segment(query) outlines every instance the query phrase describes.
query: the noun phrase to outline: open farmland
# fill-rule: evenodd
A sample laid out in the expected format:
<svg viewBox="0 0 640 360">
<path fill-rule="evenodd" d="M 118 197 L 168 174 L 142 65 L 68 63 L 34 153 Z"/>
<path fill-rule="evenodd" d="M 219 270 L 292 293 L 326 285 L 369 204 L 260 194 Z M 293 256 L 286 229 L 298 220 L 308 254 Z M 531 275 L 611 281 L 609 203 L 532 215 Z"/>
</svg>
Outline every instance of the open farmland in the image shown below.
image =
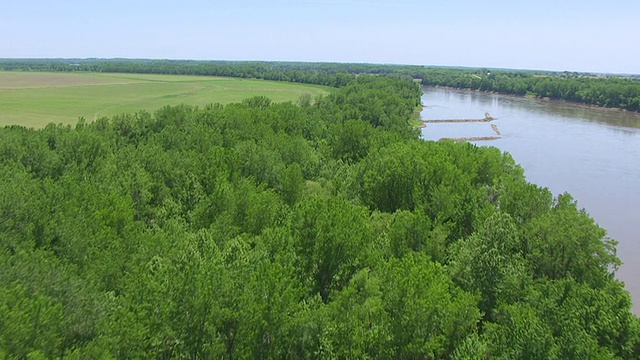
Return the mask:
<svg viewBox="0 0 640 360">
<path fill-rule="evenodd" d="M 89 121 L 105 116 L 109 117 L 114 115 L 141 110 L 154 111 L 166 105 L 188 104 L 201 106 L 212 103 L 226 104 L 254 96 L 263 95 L 276 102 L 295 101 L 303 94 L 317 95 L 328 94 L 331 89 L 323 86 L 233 78 L 167 75 L 92 73 L 0 72 L 0 126 L 16 124 L 38 128 L 50 123 L 74 124 L 82 117 Z"/>
</svg>

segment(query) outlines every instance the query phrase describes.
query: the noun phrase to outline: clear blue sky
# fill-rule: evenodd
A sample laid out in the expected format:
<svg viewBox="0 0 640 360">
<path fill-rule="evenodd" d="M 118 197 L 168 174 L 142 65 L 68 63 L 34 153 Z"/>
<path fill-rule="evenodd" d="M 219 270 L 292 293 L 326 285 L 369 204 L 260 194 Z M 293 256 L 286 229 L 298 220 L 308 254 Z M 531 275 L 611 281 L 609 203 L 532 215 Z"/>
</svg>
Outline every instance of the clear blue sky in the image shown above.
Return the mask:
<svg viewBox="0 0 640 360">
<path fill-rule="evenodd" d="M 268 1 L 246 0 L 154 0 L 114 0 L 108 1 L 84 0 L 0 0 L 0 58 L 35 57 L 161 58 L 176 59 L 320 61 L 515 68 L 640 74 L 640 0 L 482 0 L 423 1 L 413 0 L 276 0 Z"/>
</svg>

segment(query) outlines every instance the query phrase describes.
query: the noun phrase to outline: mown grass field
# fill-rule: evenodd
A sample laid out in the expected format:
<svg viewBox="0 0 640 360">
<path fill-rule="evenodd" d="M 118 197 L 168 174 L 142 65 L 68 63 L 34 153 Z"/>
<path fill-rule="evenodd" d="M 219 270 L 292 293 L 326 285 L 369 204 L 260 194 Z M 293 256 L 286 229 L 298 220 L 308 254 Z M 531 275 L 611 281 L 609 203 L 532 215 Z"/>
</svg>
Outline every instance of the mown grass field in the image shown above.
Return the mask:
<svg viewBox="0 0 640 360">
<path fill-rule="evenodd" d="M 276 102 L 295 101 L 303 94 L 309 94 L 313 97 L 331 92 L 331 88 L 313 85 L 234 78 L 169 75 L 84 73 L 0 72 L 0 126 L 19 124 L 25 126 L 39 128 L 51 123 L 75 124 L 81 116 L 88 121 L 105 116 L 109 117 L 114 115 L 141 110 L 154 111 L 166 105 L 188 104 L 201 106 L 212 103 L 226 104 L 240 101 L 251 96 L 264 95 Z"/>
</svg>

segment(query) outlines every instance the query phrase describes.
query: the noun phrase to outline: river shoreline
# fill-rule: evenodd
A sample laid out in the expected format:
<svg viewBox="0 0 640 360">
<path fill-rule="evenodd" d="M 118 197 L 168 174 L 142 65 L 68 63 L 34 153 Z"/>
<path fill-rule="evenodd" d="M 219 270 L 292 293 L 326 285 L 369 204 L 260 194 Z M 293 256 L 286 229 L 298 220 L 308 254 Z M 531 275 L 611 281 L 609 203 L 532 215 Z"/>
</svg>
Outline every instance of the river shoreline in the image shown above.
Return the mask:
<svg viewBox="0 0 640 360">
<path fill-rule="evenodd" d="M 498 136 L 478 136 L 476 137 L 471 137 L 451 138 L 442 138 L 439 140 L 450 140 L 456 142 L 461 142 L 470 141 L 468 142 L 477 141 L 491 141 L 500 139 L 500 137 Z"/>
<path fill-rule="evenodd" d="M 428 105 L 424 107 L 423 118 L 467 118 L 488 111 L 499 119 L 495 124 L 501 134 L 499 141 L 472 141 L 479 146 L 492 146 L 509 153 L 524 170 L 527 180 L 547 189 L 554 194 L 571 193 L 580 208 L 584 209 L 596 223 L 607 231 L 607 236 L 618 241 L 617 253 L 623 263 L 614 275 L 626 284 L 626 289 L 631 295 L 634 313 L 640 316 L 640 279 L 637 275 L 640 271 L 640 223 L 637 218 L 640 213 L 640 167 L 636 166 L 640 161 L 640 114 L 623 110 L 582 105 L 571 102 L 500 94 L 491 92 L 441 87 L 424 86 L 422 102 Z M 495 129 L 483 124 L 430 124 L 422 132 L 422 139 L 429 141 L 436 141 L 442 138 L 485 137 L 496 135 Z"/>
<path fill-rule="evenodd" d="M 613 107 L 607 107 L 584 103 L 572 101 L 564 99 L 559 99 L 547 97 L 540 97 L 532 95 L 522 95 L 483 90 L 439 85 L 423 85 L 420 86 L 426 87 L 448 89 L 467 91 L 488 94 L 492 94 L 517 98 L 533 99 L 537 100 L 564 103 L 574 105 L 588 109 L 595 109 L 613 111 L 634 115 L 638 115 L 638 119 L 640 122 L 640 111 L 632 111 L 625 109 Z M 640 127 L 639 123 L 637 127 Z"/>
</svg>

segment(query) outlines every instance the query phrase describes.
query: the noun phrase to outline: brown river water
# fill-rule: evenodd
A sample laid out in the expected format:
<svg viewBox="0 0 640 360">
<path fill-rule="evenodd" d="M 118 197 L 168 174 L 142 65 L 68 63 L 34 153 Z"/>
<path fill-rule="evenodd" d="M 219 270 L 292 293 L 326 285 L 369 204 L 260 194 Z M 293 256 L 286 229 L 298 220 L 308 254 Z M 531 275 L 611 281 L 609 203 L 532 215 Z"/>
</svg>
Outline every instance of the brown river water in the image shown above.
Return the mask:
<svg viewBox="0 0 640 360">
<path fill-rule="evenodd" d="M 422 99 L 424 106 L 421 116 L 423 120 L 444 119 L 482 119 L 487 111 L 495 120 L 487 122 L 445 123 L 429 123 L 422 131 L 422 137 L 427 140 L 437 140 L 443 138 L 499 138 L 494 140 L 474 141 L 478 145 L 496 147 L 511 154 L 524 169 L 527 180 L 547 188 L 555 195 L 567 192 L 608 232 L 608 236 L 619 241 L 617 254 L 623 263 L 616 276 L 625 283 L 634 303 L 633 312 L 640 316 L 640 114 L 608 109 L 595 108 L 563 102 L 444 88 L 424 87 Z"/>
</svg>

